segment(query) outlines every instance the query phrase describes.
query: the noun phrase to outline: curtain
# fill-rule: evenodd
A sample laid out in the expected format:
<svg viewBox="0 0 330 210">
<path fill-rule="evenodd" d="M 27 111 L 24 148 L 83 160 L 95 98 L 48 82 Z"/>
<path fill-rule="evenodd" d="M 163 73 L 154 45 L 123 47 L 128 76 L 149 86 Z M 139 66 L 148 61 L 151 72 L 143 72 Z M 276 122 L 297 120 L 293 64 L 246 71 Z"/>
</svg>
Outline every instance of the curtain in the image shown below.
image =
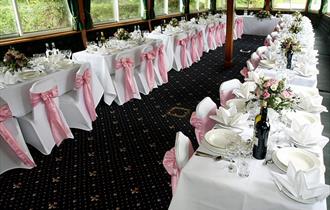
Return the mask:
<svg viewBox="0 0 330 210">
<path fill-rule="evenodd" d="M 322 0 L 321 3 L 321 7 L 319 11 L 319 14 L 326 14 L 327 13 L 328 1 L 329 0 Z"/>
<path fill-rule="evenodd" d="M 308 13 L 311 9 L 312 1 L 313 0 L 307 0 L 305 11 L 306 12 Z"/>
<path fill-rule="evenodd" d="M 79 12 L 79 8 L 78 1 L 76 0 L 68 0 L 68 5 L 70 12 L 72 16 L 72 18 L 73 26 L 72 26 L 74 30 L 78 30 L 79 31 L 83 29 L 83 24 L 81 20 L 80 19 Z"/>
<path fill-rule="evenodd" d="M 144 15 L 143 19 L 153 19 L 155 18 L 154 5 L 154 0 L 143 0 L 144 8 L 145 8 Z"/>
<path fill-rule="evenodd" d="M 93 23 L 92 18 L 90 13 L 91 7 L 91 0 L 85 0 L 83 1 L 84 5 L 84 11 L 85 19 L 84 23 L 85 29 L 91 29 L 93 27 Z"/>
<path fill-rule="evenodd" d="M 154 0 L 150 0 L 150 7 L 149 11 L 150 15 L 149 13 L 149 19 L 154 19 L 155 17 L 154 2 Z"/>
<path fill-rule="evenodd" d="M 183 6 L 183 13 L 185 14 L 189 14 L 190 13 L 189 10 L 189 0 L 182 0 Z"/>
<path fill-rule="evenodd" d="M 210 11 L 213 13 L 211 14 L 215 14 L 216 10 L 216 0 L 210 0 Z"/>
</svg>

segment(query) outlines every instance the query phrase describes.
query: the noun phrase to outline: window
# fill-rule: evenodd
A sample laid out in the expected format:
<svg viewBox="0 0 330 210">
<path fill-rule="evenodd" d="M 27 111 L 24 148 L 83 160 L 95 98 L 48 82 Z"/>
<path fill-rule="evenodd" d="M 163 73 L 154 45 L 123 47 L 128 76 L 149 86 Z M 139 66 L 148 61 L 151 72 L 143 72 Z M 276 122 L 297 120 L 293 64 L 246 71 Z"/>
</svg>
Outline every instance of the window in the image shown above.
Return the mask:
<svg viewBox="0 0 330 210">
<path fill-rule="evenodd" d="M 109 21 L 115 21 L 114 8 L 114 0 L 92 0 L 91 3 L 91 15 L 94 23 L 99 23 Z"/>
<path fill-rule="evenodd" d="M 34 1 L 17 1 L 18 11 L 19 13 L 21 25 L 23 32 L 24 33 L 41 31 L 52 30 L 62 28 L 70 27 L 71 23 L 67 4 L 66 0 L 41 1 L 36 0 Z"/>
<path fill-rule="evenodd" d="M 3 37 L 10 35 L 17 34 L 16 24 L 14 10 L 13 11 L 12 1 L 10 0 L 0 0 L 0 6 L 1 4 L 0 11 L 0 38 Z"/>
<path fill-rule="evenodd" d="M 312 0 L 311 4 L 310 7 L 311 5 L 310 9 L 313 11 L 319 11 L 319 10 L 321 6 L 321 0 Z"/>
<path fill-rule="evenodd" d="M 237 0 L 236 3 L 236 8 L 242 8 L 251 9 L 255 9 L 255 8 L 259 9 L 264 7 L 264 0 Z"/>
<path fill-rule="evenodd" d="M 273 0 L 273 8 L 275 9 L 279 9 L 296 10 L 300 10 L 305 8 L 306 2 L 308 0 Z"/>
<path fill-rule="evenodd" d="M 163 15 L 168 13 L 169 12 L 165 11 L 165 3 L 169 2 L 165 0 L 155 0 L 154 3 L 154 8 L 156 17 L 158 15 Z"/>
<path fill-rule="evenodd" d="M 226 0 L 216 0 L 216 6 L 217 10 L 226 10 L 226 5 L 227 7 L 226 3 Z"/>
<path fill-rule="evenodd" d="M 328 2 L 327 7 L 327 13 L 330 14 L 330 2 Z"/>
<path fill-rule="evenodd" d="M 139 18 L 144 15 L 141 15 L 142 11 L 142 0 L 118 0 L 119 8 L 119 18 L 120 20 L 127 19 Z"/>
<path fill-rule="evenodd" d="M 190 0 L 189 8 L 190 12 L 203 11 L 208 10 L 209 8 L 209 0 Z"/>
<path fill-rule="evenodd" d="M 181 0 L 168 0 L 168 14 L 179 13 L 182 11 L 182 4 Z"/>
</svg>

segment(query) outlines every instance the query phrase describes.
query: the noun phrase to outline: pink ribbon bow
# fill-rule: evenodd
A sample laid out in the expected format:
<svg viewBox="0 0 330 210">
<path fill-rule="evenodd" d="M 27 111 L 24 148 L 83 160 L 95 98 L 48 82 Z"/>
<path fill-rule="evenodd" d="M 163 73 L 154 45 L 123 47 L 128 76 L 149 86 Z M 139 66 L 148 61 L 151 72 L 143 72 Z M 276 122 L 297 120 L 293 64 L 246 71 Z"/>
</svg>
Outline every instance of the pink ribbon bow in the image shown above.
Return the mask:
<svg viewBox="0 0 330 210">
<path fill-rule="evenodd" d="M 244 25 L 243 20 L 242 18 L 238 18 L 235 20 L 236 24 L 236 33 L 238 38 L 242 38 L 241 37 L 243 33 L 243 31 Z"/>
<path fill-rule="evenodd" d="M 63 120 L 60 115 L 58 108 L 53 99 L 54 98 L 58 96 L 58 89 L 56 85 L 55 87 L 45 92 L 41 93 L 30 93 L 30 94 L 32 105 L 34 108 L 38 103 L 43 102 L 45 105 L 45 107 L 49 124 L 50 124 L 51 130 L 56 144 L 59 146 L 63 140 L 64 139 L 68 138 L 72 135 L 69 127 L 65 124 L 64 124 Z"/>
<path fill-rule="evenodd" d="M 225 29 L 226 25 L 225 23 L 221 23 L 219 28 L 220 32 L 221 42 L 224 44 L 225 43 L 226 35 Z"/>
<path fill-rule="evenodd" d="M 220 92 L 220 102 L 221 106 L 225 107 L 226 106 L 226 102 L 231 99 L 234 99 L 235 97 L 235 95 L 234 95 L 232 90 L 223 90 L 221 91 Z"/>
<path fill-rule="evenodd" d="M 245 78 L 249 77 L 248 76 L 248 73 L 249 71 L 247 67 L 244 67 L 240 72 L 241 75 Z"/>
<path fill-rule="evenodd" d="M 158 56 L 158 68 L 160 72 L 160 74 L 164 83 L 167 83 L 168 81 L 168 76 L 165 63 L 165 59 L 164 55 L 165 57 L 164 50 L 164 46 L 163 44 L 161 45 L 157 48 L 155 50 L 155 55 Z"/>
<path fill-rule="evenodd" d="M 134 62 L 132 59 L 128 58 L 121 58 L 118 62 L 117 60 L 115 66 L 117 70 L 123 69 L 125 74 L 124 80 L 125 90 L 125 100 L 127 101 L 133 98 L 133 94 L 136 93 L 136 89 L 134 84 L 133 81 L 133 74 L 132 69 Z"/>
<path fill-rule="evenodd" d="M 196 38 L 195 36 L 191 36 L 190 38 L 191 42 L 191 56 L 192 60 L 194 63 L 197 62 L 198 58 L 196 44 Z"/>
<path fill-rule="evenodd" d="M 180 45 L 181 47 L 181 62 L 182 68 L 186 68 L 188 67 L 187 62 L 186 49 L 187 41 L 186 39 L 182 39 L 177 41 L 177 45 Z"/>
<path fill-rule="evenodd" d="M 152 90 L 154 86 L 155 80 L 154 72 L 153 67 L 153 60 L 155 57 L 154 53 L 152 50 L 151 52 L 143 53 L 141 53 L 141 59 L 142 61 L 145 60 L 147 64 L 147 82 L 150 90 Z"/>
<path fill-rule="evenodd" d="M 173 148 L 171 149 L 165 153 L 163 160 L 163 165 L 166 170 L 171 177 L 172 195 L 174 195 L 180 175 L 180 170 L 177 165 L 176 161 L 175 148 Z"/>
<path fill-rule="evenodd" d="M 91 70 L 87 69 L 83 74 L 84 75 L 76 75 L 75 82 L 75 88 L 77 89 L 81 89 L 79 88 L 83 87 L 83 91 L 84 99 L 85 106 L 87 110 L 92 121 L 95 121 L 97 116 L 95 109 L 95 107 L 92 90 L 91 85 L 91 79 L 92 77 Z"/>
<path fill-rule="evenodd" d="M 7 119 L 12 118 L 12 114 L 10 109 L 8 105 L 6 104 L 7 105 L 2 105 L 0 108 L 0 135 L 3 139 L 10 147 L 22 162 L 26 165 L 30 167 L 35 167 L 36 165 L 33 160 L 32 160 L 28 157 L 17 142 L 17 141 L 13 135 L 11 133 L 6 127 L 4 123 Z"/>
<path fill-rule="evenodd" d="M 199 31 L 197 35 L 198 43 L 198 50 L 199 56 L 200 58 L 203 54 L 204 48 L 203 33 L 202 31 Z"/>
<path fill-rule="evenodd" d="M 199 118 L 196 116 L 196 112 L 193 112 L 190 119 L 190 124 L 195 128 L 195 132 L 196 138 L 199 144 L 201 144 L 202 141 L 206 132 L 207 132 L 213 128 L 215 124 L 215 121 L 209 118 L 210 115 L 215 115 L 216 113 L 215 108 L 211 110 L 205 118 Z"/>
<path fill-rule="evenodd" d="M 213 34 L 215 29 L 214 25 L 213 27 L 209 27 L 208 30 L 208 45 L 210 49 L 213 49 L 212 42 L 213 44 Z"/>
</svg>

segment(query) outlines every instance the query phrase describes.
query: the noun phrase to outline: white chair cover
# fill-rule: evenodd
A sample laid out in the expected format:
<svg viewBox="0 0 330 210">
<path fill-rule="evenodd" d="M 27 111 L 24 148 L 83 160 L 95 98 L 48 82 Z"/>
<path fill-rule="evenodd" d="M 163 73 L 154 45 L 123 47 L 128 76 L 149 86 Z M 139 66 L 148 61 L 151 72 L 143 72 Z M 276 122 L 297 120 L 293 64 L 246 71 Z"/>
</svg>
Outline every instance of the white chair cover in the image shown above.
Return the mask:
<svg viewBox="0 0 330 210">
<path fill-rule="evenodd" d="M 186 33 L 180 33 L 176 35 L 174 43 L 174 59 L 173 68 L 178 71 L 182 70 L 180 69 L 188 68 L 191 64 L 192 63 L 191 60 L 190 52 L 187 50 L 188 36 Z"/>
<path fill-rule="evenodd" d="M 163 43 L 164 42 L 157 42 L 154 47 L 154 51 L 155 57 L 154 62 L 155 76 L 157 85 L 161 85 L 168 82 L 168 76 L 169 66 L 171 66 L 169 62 L 168 57 L 166 53 L 165 46 Z"/>
<path fill-rule="evenodd" d="M 255 68 L 249 59 L 248 61 L 247 59 L 246 64 L 249 71 L 254 71 L 255 69 Z"/>
<path fill-rule="evenodd" d="M 58 145 L 66 138 L 74 138 L 65 119 L 62 112 L 59 108 L 59 102 L 58 98 L 55 93 L 51 99 L 53 103 L 51 107 L 52 107 L 58 115 L 58 119 L 60 123 L 61 128 L 60 135 L 56 135 L 56 131 L 52 129 L 49 116 L 45 102 L 36 103 L 33 107 L 32 112 L 18 119 L 24 138 L 26 142 L 32 145 L 42 153 L 47 155 L 51 153 L 52 148 L 57 144 Z M 43 94 L 53 90 L 56 94 L 57 89 L 57 85 L 55 80 L 51 79 L 46 79 L 35 82 L 30 89 L 31 98 L 33 94 Z M 45 98 L 50 98 L 47 94 Z M 59 122 L 54 124 L 59 125 Z M 33 103 L 33 101 L 30 102 Z"/>
<path fill-rule="evenodd" d="M 206 30 L 207 45 L 208 45 L 209 50 L 215 50 L 217 48 L 217 44 L 215 39 L 216 31 L 216 26 L 213 22 L 212 24 L 209 24 Z"/>
<path fill-rule="evenodd" d="M 221 84 L 219 89 L 220 97 L 220 102 L 221 106 L 225 107 L 226 106 L 226 102 L 231 99 L 235 98 L 235 94 L 234 96 L 233 91 L 235 89 L 241 88 L 240 87 L 242 83 L 237 79 L 233 79 L 226 81 Z"/>
<path fill-rule="evenodd" d="M 187 46 L 187 50 L 190 54 L 191 59 L 192 63 L 198 62 L 200 59 L 198 48 L 198 33 L 196 29 L 193 29 L 189 31 L 189 35 L 188 36 L 189 41 Z"/>
<path fill-rule="evenodd" d="M 257 66 L 259 65 L 261 59 L 257 53 L 258 52 L 253 52 L 251 55 L 250 61 L 254 68 L 254 69 L 258 67 Z"/>
<path fill-rule="evenodd" d="M 70 128 L 76 128 L 89 131 L 92 130 L 92 121 L 94 121 L 96 116 L 95 109 L 98 103 L 101 99 L 104 91 L 102 86 L 100 82 L 92 70 L 89 63 L 81 64 L 80 69 L 77 71 L 75 79 L 71 82 L 75 82 L 75 89 L 59 97 L 60 108 L 64 115 L 67 121 Z M 88 93 L 90 86 L 91 95 Z"/>
<path fill-rule="evenodd" d="M 32 168 L 36 166 L 32 157 L 23 138 L 23 136 L 18 123 L 16 119 L 12 117 L 10 109 L 6 102 L 0 97 L 0 174 L 11 169 L 18 168 L 24 168 L 28 169 Z"/>
</svg>

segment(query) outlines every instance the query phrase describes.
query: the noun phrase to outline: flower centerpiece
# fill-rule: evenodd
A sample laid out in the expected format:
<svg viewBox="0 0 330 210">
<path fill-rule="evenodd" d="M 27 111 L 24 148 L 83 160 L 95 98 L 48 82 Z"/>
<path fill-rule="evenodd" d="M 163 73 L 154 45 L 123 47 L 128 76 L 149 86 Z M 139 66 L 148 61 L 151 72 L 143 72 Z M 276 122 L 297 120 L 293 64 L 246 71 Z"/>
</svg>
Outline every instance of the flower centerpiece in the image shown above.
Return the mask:
<svg viewBox="0 0 330 210">
<path fill-rule="evenodd" d="M 10 48 L 5 54 L 3 60 L 3 64 L 7 67 L 8 71 L 12 72 L 16 72 L 20 70 L 28 65 L 28 60 L 26 56 L 22 53 L 18 51 L 13 48 Z"/>
<path fill-rule="evenodd" d="M 283 15 L 279 10 L 275 15 L 275 17 L 280 18 L 284 17 L 283 16 Z"/>
<path fill-rule="evenodd" d="M 301 50 L 301 46 L 299 42 L 296 38 L 292 36 L 287 36 L 289 37 L 284 38 L 281 43 L 281 47 L 284 52 L 285 52 L 287 59 L 287 69 L 291 69 L 291 65 L 293 53 L 296 52 L 300 52 Z"/>
<path fill-rule="evenodd" d="M 255 16 L 259 19 L 271 18 L 271 15 L 269 11 L 263 10 L 258 11 L 255 15 Z"/>
<path fill-rule="evenodd" d="M 289 28 L 289 32 L 295 34 L 299 33 L 302 29 L 300 22 L 298 22 L 294 21 L 290 26 Z"/>
<path fill-rule="evenodd" d="M 294 19 L 292 20 L 296 22 L 301 22 L 302 20 L 302 15 L 299 11 L 295 11 L 292 15 Z"/>
<path fill-rule="evenodd" d="M 179 26 L 179 22 L 176 18 L 172 18 L 169 23 L 169 25 L 173 26 L 171 27 L 175 27 Z"/>
<path fill-rule="evenodd" d="M 296 105 L 298 101 L 296 96 L 292 91 L 291 89 L 286 87 L 285 80 L 286 79 L 280 80 L 270 79 L 260 78 L 259 82 L 257 82 L 257 87 L 255 92 L 256 96 L 256 99 L 265 104 L 267 108 L 271 108 L 278 112 L 282 110 L 289 109 L 293 109 L 294 105 Z"/>
<path fill-rule="evenodd" d="M 131 38 L 131 36 L 129 32 L 123 28 L 119 28 L 117 31 L 116 33 L 115 31 L 114 37 L 115 37 L 119 40 L 127 40 Z"/>
</svg>

